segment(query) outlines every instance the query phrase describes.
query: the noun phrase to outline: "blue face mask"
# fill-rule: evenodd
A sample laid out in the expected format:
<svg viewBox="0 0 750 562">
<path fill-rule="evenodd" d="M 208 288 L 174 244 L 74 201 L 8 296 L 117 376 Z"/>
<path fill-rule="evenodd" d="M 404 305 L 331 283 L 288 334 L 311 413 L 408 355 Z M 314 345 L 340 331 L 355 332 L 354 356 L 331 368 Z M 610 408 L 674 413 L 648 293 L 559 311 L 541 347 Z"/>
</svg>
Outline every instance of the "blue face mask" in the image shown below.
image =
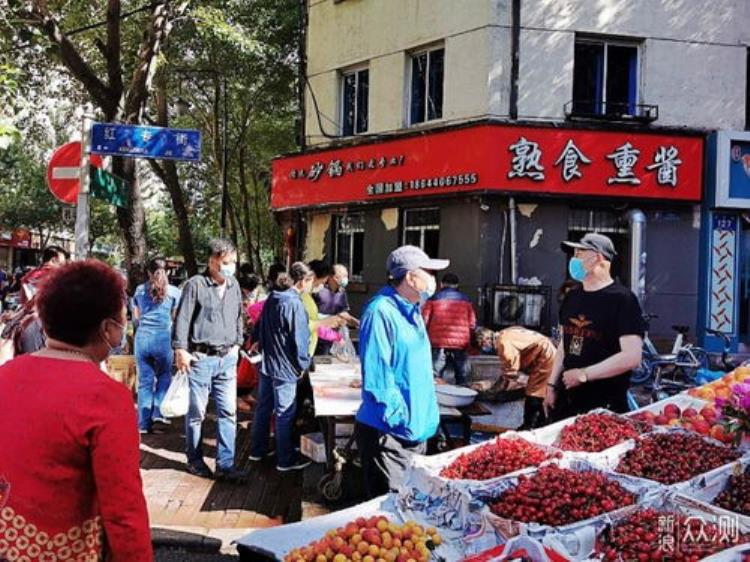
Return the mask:
<svg viewBox="0 0 750 562">
<path fill-rule="evenodd" d="M 570 259 L 569 264 L 568 270 L 570 275 L 574 280 L 582 282 L 585 278 L 587 273 L 585 268 L 583 264 L 583 260 L 579 258 L 574 257 Z"/>
</svg>

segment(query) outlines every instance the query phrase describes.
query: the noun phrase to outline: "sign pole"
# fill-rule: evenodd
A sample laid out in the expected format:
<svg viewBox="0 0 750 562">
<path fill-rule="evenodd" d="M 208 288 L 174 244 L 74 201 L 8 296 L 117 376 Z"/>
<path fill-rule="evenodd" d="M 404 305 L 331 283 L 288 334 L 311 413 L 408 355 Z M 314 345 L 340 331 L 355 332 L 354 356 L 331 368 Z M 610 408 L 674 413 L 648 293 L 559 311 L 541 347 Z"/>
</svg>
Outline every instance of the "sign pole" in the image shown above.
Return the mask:
<svg viewBox="0 0 750 562">
<path fill-rule="evenodd" d="M 89 159 L 91 138 L 90 121 L 88 117 L 84 116 L 82 120 L 81 156 L 80 167 L 80 187 L 78 195 L 76 211 L 75 236 L 75 259 L 80 260 L 87 258 L 89 251 L 89 163 Z"/>
</svg>

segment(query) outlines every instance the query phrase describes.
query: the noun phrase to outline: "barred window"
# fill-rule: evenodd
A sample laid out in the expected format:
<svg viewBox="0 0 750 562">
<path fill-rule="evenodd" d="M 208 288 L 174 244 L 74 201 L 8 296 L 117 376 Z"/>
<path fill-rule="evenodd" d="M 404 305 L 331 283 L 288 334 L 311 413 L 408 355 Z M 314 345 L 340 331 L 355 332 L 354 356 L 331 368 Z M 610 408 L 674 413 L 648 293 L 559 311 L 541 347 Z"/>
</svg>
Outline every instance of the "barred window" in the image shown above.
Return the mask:
<svg viewBox="0 0 750 562">
<path fill-rule="evenodd" d="M 426 209 L 408 209 L 403 211 L 403 244 L 408 244 L 420 247 L 423 250 L 430 256 L 434 257 L 438 255 L 439 251 L 440 219 L 440 211 L 436 208 L 430 208 Z"/>
<path fill-rule="evenodd" d="M 361 282 L 364 265 L 364 214 L 356 214 L 335 216 L 334 263 L 340 263 L 347 267 L 351 280 Z"/>
</svg>

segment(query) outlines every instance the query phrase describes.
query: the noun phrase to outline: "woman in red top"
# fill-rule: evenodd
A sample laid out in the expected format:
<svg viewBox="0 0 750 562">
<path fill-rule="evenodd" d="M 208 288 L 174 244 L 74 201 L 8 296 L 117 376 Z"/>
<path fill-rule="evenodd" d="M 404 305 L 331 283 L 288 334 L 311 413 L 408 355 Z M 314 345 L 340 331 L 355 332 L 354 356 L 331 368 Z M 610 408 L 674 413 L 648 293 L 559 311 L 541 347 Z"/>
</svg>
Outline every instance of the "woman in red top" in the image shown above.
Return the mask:
<svg viewBox="0 0 750 562">
<path fill-rule="evenodd" d="M 0 367 L 0 479 L 5 485 L 0 487 L 0 560 L 26 560 L 50 562 L 102 560 L 149 562 L 153 558 L 147 513 L 139 470 L 139 440 L 135 410 L 129 390 L 100 371 L 99 365 L 121 341 L 126 321 L 124 280 L 115 270 L 100 262 L 88 259 L 63 266 L 51 274 L 38 292 L 38 311 L 47 336 L 47 346 L 34 354 L 22 356 Z"/>
</svg>

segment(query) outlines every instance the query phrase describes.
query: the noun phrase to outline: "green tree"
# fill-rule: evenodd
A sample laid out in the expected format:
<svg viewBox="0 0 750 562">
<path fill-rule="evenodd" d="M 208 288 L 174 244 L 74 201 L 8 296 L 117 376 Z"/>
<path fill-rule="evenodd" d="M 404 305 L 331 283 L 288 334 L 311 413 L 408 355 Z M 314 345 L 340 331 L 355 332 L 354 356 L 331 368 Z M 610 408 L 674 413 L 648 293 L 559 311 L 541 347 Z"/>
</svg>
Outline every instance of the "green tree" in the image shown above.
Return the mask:
<svg viewBox="0 0 750 562">
<path fill-rule="evenodd" d="M 188 1 L 173 2 L 159 0 L 126 12 L 121 0 L 58 2 L 52 3 L 45 0 L 10 1 L 11 14 L 2 33 L 6 44 L 25 48 L 43 44 L 42 50 L 33 51 L 38 55 L 44 53 L 46 65 L 36 64 L 49 71 L 49 64 L 61 65 L 93 103 L 105 122 L 141 123 L 159 56 L 175 21 L 186 12 Z M 128 208 L 117 210 L 117 219 L 125 241 L 126 261 L 131 283 L 138 283 L 144 274 L 146 248 L 144 232 L 145 212 L 134 159 L 113 158 L 113 172 L 127 180 L 130 186 Z M 69 30 L 90 32 L 73 34 Z"/>
<path fill-rule="evenodd" d="M 181 191 L 186 201 L 187 216 L 192 218 L 190 231 L 196 232 L 196 219 L 217 229 L 221 211 L 224 140 L 222 119 L 225 99 L 227 103 L 227 172 L 229 192 L 227 214 L 229 234 L 240 250 L 241 257 L 260 272 L 278 250 L 281 235 L 269 209 L 270 159 L 275 155 L 293 150 L 295 146 L 295 119 L 298 113 L 296 92 L 297 82 L 296 52 L 299 35 L 298 2 L 294 0 L 238 0 L 234 1 L 204 1 L 196 5 L 190 22 L 175 31 L 165 52 L 165 63 L 159 70 L 165 74 L 156 81 L 162 85 L 157 90 L 158 115 L 165 116 L 169 99 L 181 98 L 189 102 L 190 110 L 186 115 L 171 117 L 174 126 L 197 127 L 204 131 L 204 161 L 201 167 L 183 168 L 181 176 L 171 178 L 176 185 L 170 192 Z"/>
<path fill-rule="evenodd" d="M 44 167 L 40 162 L 31 160 L 16 142 L 10 148 L 0 151 L 0 225 L 6 229 L 20 227 L 28 228 L 40 236 L 42 247 L 46 246 L 51 233 L 60 231 L 63 205 L 52 196 L 45 183 Z"/>
<path fill-rule="evenodd" d="M 269 208 L 270 158 L 295 148 L 295 120 L 297 116 L 297 48 L 300 35 L 299 0 L 195 0 L 188 2 L 159 0 L 141 5 L 115 0 L 70 1 L 8 0 L 9 11 L 0 10 L 0 64 L 6 64 L 18 88 L 6 106 L 23 136 L 27 151 L 46 159 L 51 148 L 69 140 L 80 127 L 81 108 L 90 102 L 101 120 L 200 128 L 204 135 L 203 161 L 192 165 L 161 161 L 137 167 L 132 160 L 114 159 L 113 171 L 131 183 L 129 209 L 92 214 L 92 239 L 113 241 L 110 233 L 94 230 L 115 216 L 121 232 L 130 279 L 137 282 L 147 254 L 182 255 L 189 270 L 196 268 L 198 248 L 219 229 L 224 144 L 222 86 L 226 81 L 228 125 L 227 129 L 228 227 L 244 258 L 260 272 L 280 248 L 280 234 Z M 149 197 L 145 184 L 150 182 L 148 170 L 161 180 L 165 192 Z M 173 110 L 178 95 L 190 101 L 193 110 L 179 117 Z M 0 97 L 3 69 L 0 65 Z"/>
</svg>

